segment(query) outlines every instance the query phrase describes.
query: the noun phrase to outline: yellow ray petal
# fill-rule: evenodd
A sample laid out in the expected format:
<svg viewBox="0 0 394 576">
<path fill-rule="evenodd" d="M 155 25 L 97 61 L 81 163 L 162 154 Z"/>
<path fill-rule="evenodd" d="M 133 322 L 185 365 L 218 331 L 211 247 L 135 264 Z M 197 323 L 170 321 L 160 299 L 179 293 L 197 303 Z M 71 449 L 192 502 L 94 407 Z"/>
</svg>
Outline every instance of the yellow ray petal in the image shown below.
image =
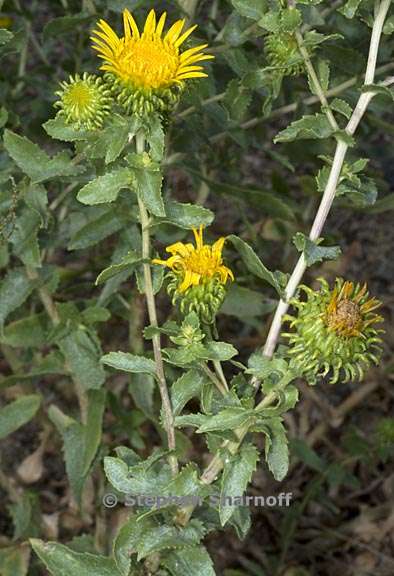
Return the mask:
<svg viewBox="0 0 394 576">
<path fill-rule="evenodd" d="M 203 227 L 204 226 L 200 225 L 199 230 L 193 228 L 193 232 L 197 249 L 197 250 L 201 250 L 203 247 Z"/>
<path fill-rule="evenodd" d="M 132 15 L 127 8 L 123 12 L 124 25 L 125 29 L 125 36 L 127 36 L 126 33 L 126 23 L 127 21 L 128 29 L 132 31 L 132 36 L 136 39 L 140 39 L 140 33 L 137 25 Z"/>
<path fill-rule="evenodd" d="M 108 25 L 108 23 L 101 19 L 98 24 L 99 28 L 107 35 L 108 39 L 114 42 L 114 43 L 118 43 L 120 39 L 113 29 Z M 98 32 L 100 31 L 95 31 L 96 34 L 100 33 Z"/>
<path fill-rule="evenodd" d="M 201 72 L 192 72 L 188 73 L 177 75 L 177 80 L 182 80 L 190 78 L 203 78 L 208 77 L 208 74 Z"/>
<path fill-rule="evenodd" d="M 179 47 L 190 35 L 197 27 L 197 25 L 193 25 L 195 26 L 192 26 L 186 31 L 176 40 L 175 45 L 177 47 Z"/>
<path fill-rule="evenodd" d="M 164 27 L 166 19 L 166 12 L 163 12 L 160 18 L 156 28 L 156 33 L 157 37 L 161 37 Z"/>
<path fill-rule="evenodd" d="M 156 15 L 154 9 L 152 9 L 149 13 L 145 23 L 143 34 L 146 36 L 150 36 L 154 34 L 155 33 L 156 25 Z"/>
<path fill-rule="evenodd" d="M 177 39 L 179 36 L 184 26 L 185 22 L 184 18 L 183 20 L 179 20 L 174 23 L 170 28 L 164 38 L 164 40 L 172 44 L 174 44 Z"/>
<path fill-rule="evenodd" d="M 192 64 L 196 62 L 200 62 L 202 61 L 214 59 L 214 56 L 210 55 L 207 55 L 200 53 L 193 56 L 192 56 L 188 59 L 181 62 L 181 67 L 184 66 Z"/>
<path fill-rule="evenodd" d="M 191 56 L 203 50 L 207 47 L 208 47 L 208 44 L 202 44 L 195 47 L 193 47 L 187 50 L 180 55 L 180 60 L 182 61 L 188 59 L 190 55 Z"/>
<path fill-rule="evenodd" d="M 220 237 L 212 246 L 212 252 L 217 252 L 221 255 L 223 247 L 225 242 L 225 238 L 224 237 Z"/>
<path fill-rule="evenodd" d="M 166 251 L 172 254 L 179 252 L 178 253 L 182 256 L 186 256 L 188 255 L 190 250 L 190 246 L 193 248 L 191 244 L 187 245 L 186 245 L 181 242 L 176 242 L 166 248 Z"/>
<path fill-rule="evenodd" d="M 154 264 L 162 265 L 167 267 L 167 261 L 162 260 L 157 258 L 153 258 L 151 262 Z"/>
<path fill-rule="evenodd" d="M 202 66 L 197 66 L 193 65 L 195 66 L 187 66 L 183 67 L 178 70 L 178 74 L 182 74 L 192 72 L 204 70 Z"/>
</svg>

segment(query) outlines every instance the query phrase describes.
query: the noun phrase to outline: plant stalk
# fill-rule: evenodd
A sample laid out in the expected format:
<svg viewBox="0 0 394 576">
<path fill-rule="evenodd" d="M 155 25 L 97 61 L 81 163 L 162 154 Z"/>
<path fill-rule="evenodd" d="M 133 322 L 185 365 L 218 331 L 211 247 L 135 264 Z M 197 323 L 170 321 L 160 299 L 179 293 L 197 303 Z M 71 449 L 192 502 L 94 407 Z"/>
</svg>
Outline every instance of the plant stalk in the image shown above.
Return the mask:
<svg viewBox="0 0 394 576">
<path fill-rule="evenodd" d="M 172 472 L 175 476 L 178 472 L 178 462 L 175 454 L 176 444 L 173 412 L 167 386 L 161 349 L 161 341 L 160 334 L 154 334 L 152 341 L 157 376 L 162 403 L 164 416 L 164 425 L 167 436 L 168 449 L 170 450 L 169 461 Z M 150 247 L 149 216 L 145 206 L 141 198 L 138 198 L 142 238 L 142 255 L 144 262 L 143 269 L 145 288 L 145 294 L 147 305 L 149 319 L 151 326 L 158 327 L 158 323 L 150 262 Z M 138 154 L 142 154 L 145 149 L 145 139 L 142 133 L 138 133 L 136 139 L 136 149 Z"/>
</svg>

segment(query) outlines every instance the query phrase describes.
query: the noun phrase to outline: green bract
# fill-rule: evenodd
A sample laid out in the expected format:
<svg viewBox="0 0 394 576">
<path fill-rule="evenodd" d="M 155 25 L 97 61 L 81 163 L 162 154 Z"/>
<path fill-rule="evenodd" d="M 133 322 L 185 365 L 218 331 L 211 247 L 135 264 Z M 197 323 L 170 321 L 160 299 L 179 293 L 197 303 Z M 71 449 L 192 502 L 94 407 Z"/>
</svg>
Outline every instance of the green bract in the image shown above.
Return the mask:
<svg viewBox="0 0 394 576">
<path fill-rule="evenodd" d="M 87 129 L 91 130 L 100 129 L 103 125 L 105 117 L 109 115 L 113 101 L 108 87 L 105 83 L 102 78 L 86 73 L 81 77 L 80 75 L 70 76 L 68 82 L 65 81 L 61 83 L 61 90 L 55 92 L 59 99 L 54 106 L 60 109 L 58 114 L 64 117 L 67 123 L 73 125 L 78 129 Z"/>
</svg>

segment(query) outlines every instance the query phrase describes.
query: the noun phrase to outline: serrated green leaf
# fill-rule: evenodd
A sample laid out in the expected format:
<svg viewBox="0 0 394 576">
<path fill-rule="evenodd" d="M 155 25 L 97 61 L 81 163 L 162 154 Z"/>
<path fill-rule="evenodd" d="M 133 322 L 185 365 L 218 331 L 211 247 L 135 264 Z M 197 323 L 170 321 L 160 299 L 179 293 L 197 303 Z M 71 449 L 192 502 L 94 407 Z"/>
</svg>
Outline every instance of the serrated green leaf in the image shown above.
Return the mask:
<svg viewBox="0 0 394 576">
<path fill-rule="evenodd" d="M 339 8 L 338 9 L 338 13 L 339 12 L 346 17 L 350 19 L 354 17 L 360 5 L 363 0 L 348 0 L 345 5 Z"/>
<path fill-rule="evenodd" d="M 87 330 L 79 328 L 59 340 L 58 344 L 61 351 L 65 357 L 67 364 L 73 376 L 82 386 L 85 390 L 92 389 L 97 389 L 101 387 L 105 381 L 105 373 L 103 367 L 100 363 L 100 350 L 98 350 L 97 345 L 92 339 Z"/>
<path fill-rule="evenodd" d="M 3 128 L 6 124 L 8 120 L 9 115 L 8 112 L 4 106 L 1 106 L 0 109 L 0 128 Z"/>
<path fill-rule="evenodd" d="M 266 30 L 271 33 L 275 33 L 279 32 L 280 28 L 280 13 L 278 12 L 270 11 L 265 14 L 261 18 L 258 23 L 258 25 Z"/>
<path fill-rule="evenodd" d="M 235 529 L 237 536 L 240 540 L 244 540 L 248 534 L 251 528 L 252 522 L 251 515 L 251 511 L 249 507 L 245 506 L 240 506 L 235 508 L 234 512 L 231 517 L 229 521 L 230 526 Z M 229 574 L 228 576 L 242 576 L 236 574 L 232 575 Z"/>
<path fill-rule="evenodd" d="M 330 108 L 333 110 L 338 112 L 343 115 L 348 119 L 349 119 L 352 113 L 352 109 L 350 105 L 344 100 L 343 99 L 335 98 L 330 104 Z"/>
<path fill-rule="evenodd" d="M 121 214 L 112 208 L 110 208 L 103 212 L 99 211 L 97 215 L 93 214 L 85 225 L 80 228 L 72 235 L 68 248 L 70 250 L 75 250 L 84 249 L 94 245 L 111 235 L 119 231 L 124 225 L 124 221 Z"/>
<path fill-rule="evenodd" d="M 87 397 L 88 401 L 88 407 L 86 421 L 83 432 L 84 434 L 83 471 L 82 469 L 83 476 L 87 476 L 95 457 L 101 441 L 102 423 L 105 406 L 106 394 L 106 390 L 90 390 Z"/>
<path fill-rule="evenodd" d="M 320 59 L 317 64 L 317 72 L 320 83 L 323 90 L 325 92 L 329 89 L 330 70 L 330 66 L 328 61 Z M 315 93 L 313 82 L 312 83 L 309 77 L 309 84 L 313 93 Z"/>
<path fill-rule="evenodd" d="M 256 465 L 259 459 L 259 454 L 256 447 L 249 443 L 243 445 L 237 454 L 225 460 L 221 482 L 219 512 L 222 527 L 227 523 L 236 510 L 236 506 L 226 503 L 226 497 L 234 498 L 235 497 L 240 497 L 244 494 L 251 479 L 253 473 L 256 469 Z"/>
<path fill-rule="evenodd" d="M 25 265 L 33 268 L 41 266 L 41 258 L 37 235 L 41 224 L 41 219 L 37 212 L 32 210 L 28 207 L 25 207 L 15 221 L 14 228 L 9 238 L 9 239 L 13 246 L 13 252 Z"/>
<path fill-rule="evenodd" d="M 201 226 L 207 227 L 214 221 L 214 215 L 212 211 L 202 206 L 177 202 L 172 200 L 165 200 L 164 203 L 166 216 L 159 221 L 168 222 L 178 227 L 186 229 L 198 228 Z"/>
<path fill-rule="evenodd" d="M 111 352 L 105 355 L 101 358 L 101 362 L 116 369 L 133 373 L 145 373 L 156 377 L 156 366 L 154 361 L 143 356 L 139 356 L 123 352 Z"/>
<path fill-rule="evenodd" d="M 155 115 L 150 117 L 145 127 L 146 131 L 146 138 L 149 144 L 152 157 L 153 161 L 159 162 L 162 160 L 164 153 L 165 139 L 165 135 L 160 117 L 157 115 Z"/>
<path fill-rule="evenodd" d="M 131 171 L 135 178 L 137 194 L 142 200 L 149 211 L 156 216 L 163 217 L 166 215 L 163 201 L 161 193 L 162 183 L 162 176 L 159 163 L 153 161 L 147 153 L 141 154 L 129 154 L 127 157 Z"/>
<path fill-rule="evenodd" d="M 82 172 L 84 168 L 73 163 L 66 152 L 62 152 L 51 158 L 37 145 L 26 138 L 18 135 L 9 130 L 5 130 L 4 135 L 4 145 L 8 153 L 22 171 L 30 177 L 33 183 L 38 183 L 51 178 L 73 176 Z"/>
<path fill-rule="evenodd" d="M 187 372 L 186 372 L 172 384 L 171 391 L 171 397 L 174 416 L 179 415 L 189 400 L 200 395 L 202 387 L 206 379 L 199 371 L 193 369 Z"/>
<path fill-rule="evenodd" d="M 165 270 L 163 266 L 154 265 L 151 269 L 152 271 L 152 277 L 153 291 L 154 295 L 159 292 L 163 284 L 165 274 Z M 145 277 L 143 269 L 141 265 L 137 267 L 136 272 L 137 287 L 140 294 L 145 294 Z"/>
<path fill-rule="evenodd" d="M 327 247 L 319 245 L 319 242 L 315 242 L 311 240 L 306 236 L 298 231 L 292 240 L 299 251 L 304 253 L 307 266 L 311 266 L 316 263 L 326 260 L 335 260 L 341 255 L 341 248 L 338 246 Z"/>
<path fill-rule="evenodd" d="M 185 528 L 179 528 L 172 526 L 164 525 L 151 528 L 143 534 L 141 538 L 137 543 L 136 547 L 138 552 L 138 561 L 142 560 L 152 553 L 167 549 L 177 549 L 186 547 L 188 549 L 192 546 L 198 544 L 205 534 L 205 530 L 201 522 L 192 519 Z"/>
<path fill-rule="evenodd" d="M 132 560 L 131 556 L 137 552 L 137 544 L 146 532 L 155 526 L 155 522 L 151 518 L 147 517 L 141 518 L 136 514 L 127 519 L 127 520 L 120 529 L 117 535 L 114 543 L 113 552 L 118 569 L 123 576 L 129 576 Z"/>
<path fill-rule="evenodd" d="M 291 142 L 298 139 L 325 139 L 332 135 L 334 132 L 325 114 L 317 114 L 313 115 L 304 116 L 300 119 L 291 123 L 288 127 L 280 132 L 274 139 L 274 143 L 283 142 Z"/>
<path fill-rule="evenodd" d="M 43 128 L 44 128 L 48 135 L 55 139 L 63 141 L 70 142 L 86 140 L 90 133 L 90 130 L 76 129 L 71 125 L 66 123 L 64 117 L 58 115 L 54 118 L 49 120 L 43 124 Z"/>
<path fill-rule="evenodd" d="M 117 121 L 106 129 L 106 133 L 108 140 L 108 146 L 106 147 L 105 162 L 107 164 L 114 162 L 121 154 L 126 146 L 136 134 L 140 128 L 141 124 L 141 120 L 139 117 L 135 116 L 126 119 L 122 117 L 116 116 Z"/>
<path fill-rule="evenodd" d="M 199 355 L 199 358 L 207 360 L 218 361 L 225 361 L 229 360 L 235 356 L 238 355 L 238 351 L 229 343 L 223 342 L 210 341 L 205 344 Z"/>
<path fill-rule="evenodd" d="M 109 457 L 104 458 L 104 470 L 109 481 L 117 491 L 133 496 L 140 495 L 162 495 L 171 478 L 171 471 L 169 467 L 163 460 L 164 451 L 157 450 L 146 459 L 140 463 L 130 467 L 119 458 Z"/>
<path fill-rule="evenodd" d="M 94 205 L 111 202 L 116 200 L 121 189 L 130 187 L 133 181 L 132 175 L 129 169 L 125 168 L 119 168 L 98 177 L 87 184 L 78 192 L 77 199 L 82 203 L 88 205 Z"/>
<path fill-rule="evenodd" d="M 164 559 L 163 563 L 167 568 L 172 576 L 183 576 L 186 574 L 189 576 L 215 576 L 215 572 L 213 566 L 212 561 L 208 553 L 204 547 L 200 546 L 198 547 L 191 547 L 186 549 L 173 551 Z"/>
<path fill-rule="evenodd" d="M 48 413 L 50 419 L 54 423 L 62 437 L 64 445 L 63 449 L 67 475 L 76 501 L 80 504 L 84 485 L 97 452 L 101 439 L 102 421 L 105 404 L 106 392 L 102 390 L 90 390 L 87 395 L 87 413 L 86 424 L 84 425 L 69 417 L 62 412 L 55 406 L 50 407 Z"/>
<path fill-rule="evenodd" d="M 24 269 L 22 268 L 17 268 L 9 271 L 2 281 L 0 287 L 0 330 L 1 332 L 4 322 L 9 314 L 23 304 L 34 288 L 34 283 L 29 280 Z"/>
<path fill-rule="evenodd" d="M 376 94 L 378 94 L 389 97 L 391 101 L 392 100 L 394 99 L 394 92 L 390 87 L 379 84 L 368 84 L 370 85 L 365 85 L 361 88 L 361 92 L 363 93 L 367 93 L 372 92 Z"/>
<path fill-rule="evenodd" d="M 234 79 L 228 84 L 223 102 L 227 110 L 232 121 L 241 122 L 245 115 L 252 99 L 252 94 L 250 90 L 249 91 L 244 83 Z"/>
<path fill-rule="evenodd" d="M 30 542 L 35 552 L 49 571 L 52 576 L 70 576 L 70 574 L 75 573 L 79 576 L 119 576 L 120 574 L 116 566 L 115 561 L 109 558 L 88 553 L 82 553 L 76 552 L 61 544 L 53 542 L 45 542 L 33 538 Z"/>
<path fill-rule="evenodd" d="M 47 330 L 46 313 L 31 315 L 8 324 L 4 329 L 4 333 L 0 337 L 0 341 L 8 346 L 25 348 L 32 347 L 40 347 L 45 345 L 47 337 Z"/>
<path fill-rule="evenodd" d="M 0 46 L 2 46 L 8 43 L 14 36 L 14 34 L 10 31 L 3 28 L 1 28 L 0 31 Z"/>
<path fill-rule="evenodd" d="M 265 0 L 231 0 L 231 2 L 234 7 L 242 16 L 255 20 L 259 20 L 263 16 L 267 9 L 267 4 Z"/>
<path fill-rule="evenodd" d="M 383 34 L 387 35 L 391 35 L 394 31 L 394 15 L 391 15 L 393 16 L 389 16 L 386 20 L 383 29 Z"/>
<path fill-rule="evenodd" d="M 82 25 L 85 25 L 94 20 L 94 16 L 93 16 L 83 12 L 71 15 L 63 16 L 52 19 L 44 26 L 43 34 L 45 41 L 52 37 L 66 34 L 75 33 L 80 30 Z"/>
<path fill-rule="evenodd" d="M 35 394 L 22 397 L 8 404 L 0 409 L 0 439 L 4 438 L 31 420 L 39 408 L 41 403 L 41 396 L 36 394 Z"/>
<path fill-rule="evenodd" d="M 273 311 L 276 306 L 276 302 L 273 300 L 269 300 L 261 293 L 251 289 L 232 284 L 227 292 L 225 300 L 219 313 L 237 317 L 244 321 L 248 319 L 252 320 L 255 317 L 260 317 Z"/>
<path fill-rule="evenodd" d="M 46 188 L 42 185 L 35 185 L 31 184 L 28 188 L 24 196 L 24 201 L 27 206 L 40 217 L 40 225 L 42 228 L 46 228 L 48 224 L 50 218 L 50 214 L 48 208 L 48 194 Z"/>
<path fill-rule="evenodd" d="M 141 262 L 142 258 L 134 251 L 129 251 L 121 260 L 121 261 L 106 268 L 99 274 L 95 282 L 96 285 L 98 285 L 117 275 L 126 270 L 133 270 L 137 263 Z"/>
<path fill-rule="evenodd" d="M 181 416 L 175 416 L 175 427 L 187 427 L 189 426 L 194 427 L 199 427 L 204 424 L 207 420 L 207 416 L 203 414 L 189 414 Z"/>
<path fill-rule="evenodd" d="M 163 491 L 163 495 L 168 496 L 184 497 L 189 496 L 194 496 L 198 497 L 206 494 L 209 488 L 200 481 L 198 466 L 192 463 L 183 467 L 177 475 L 171 479 Z"/>
<path fill-rule="evenodd" d="M 281 296 L 282 292 L 282 289 L 276 276 L 266 268 L 252 248 L 240 238 L 234 235 L 229 235 L 228 239 L 234 246 L 240 255 L 248 270 L 253 274 L 259 278 L 266 281 L 274 287 Z"/>
<path fill-rule="evenodd" d="M 25 490 L 16 501 L 9 506 L 9 510 L 11 514 L 14 527 L 14 533 L 13 538 L 16 540 L 25 540 L 31 537 L 37 537 L 40 533 L 40 528 L 42 521 L 42 517 L 40 507 L 40 502 L 37 493 L 29 490 Z M 1 574 L 4 576 L 2 571 Z"/>
<path fill-rule="evenodd" d="M 120 492 L 128 494 L 134 494 L 134 482 L 129 473 L 129 469 L 128 465 L 119 458 L 109 457 L 104 457 L 104 467 L 105 473 L 110 483 Z"/>
<path fill-rule="evenodd" d="M 272 418 L 265 422 L 269 432 L 266 442 L 266 459 L 268 466 L 274 477 L 277 481 L 281 481 L 286 476 L 289 465 L 289 456 L 288 443 L 285 429 L 280 419 L 278 418 Z"/>
<path fill-rule="evenodd" d="M 200 425 L 197 431 L 198 433 L 202 433 L 214 431 L 229 430 L 234 430 L 234 429 L 244 425 L 248 422 L 253 421 L 255 415 L 253 410 L 249 410 L 242 407 L 235 406 L 223 409 L 217 414 L 205 418 L 203 424 Z"/>
<path fill-rule="evenodd" d="M 289 371 L 288 363 L 282 358 L 269 358 L 259 351 L 253 353 L 248 360 L 248 368 L 246 372 L 247 374 L 251 374 L 263 380 L 273 375 L 275 375 L 280 378 Z"/>
<path fill-rule="evenodd" d="M 30 551 L 24 545 L 17 545 L 3 548 L 0 551 L 0 573 L 4 576 L 26 576 L 28 575 Z"/>
</svg>

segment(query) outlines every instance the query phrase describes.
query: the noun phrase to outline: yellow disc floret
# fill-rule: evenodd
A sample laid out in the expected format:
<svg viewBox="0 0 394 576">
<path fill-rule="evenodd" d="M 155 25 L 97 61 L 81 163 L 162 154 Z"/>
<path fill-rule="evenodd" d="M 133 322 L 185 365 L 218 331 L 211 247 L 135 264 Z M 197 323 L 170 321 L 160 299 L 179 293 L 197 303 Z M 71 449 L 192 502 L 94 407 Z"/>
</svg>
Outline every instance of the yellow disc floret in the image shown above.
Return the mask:
<svg viewBox="0 0 394 576">
<path fill-rule="evenodd" d="M 228 280 L 234 280 L 234 276 L 231 270 L 223 264 L 222 254 L 225 238 L 220 238 L 212 245 L 205 245 L 203 239 L 203 226 L 199 230 L 193 229 L 196 244 L 178 242 L 167 247 L 166 251 L 172 256 L 167 260 L 154 259 L 153 263 L 162 265 L 170 268 L 171 281 L 168 288 L 170 294 L 173 298 L 174 303 L 180 301 L 181 311 L 185 314 L 195 310 L 203 321 L 211 323 L 223 301 L 225 294 L 225 286 Z"/>
<path fill-rule="evenodd" d="M 177 20 L 164 35 L 163 33 L 166 17 L 165 11 L 157 21 L 155 11 L 151 9 L 141 33 L 131 13 L 126 8 L 123 12 L 123 21 L 124 35 L 120 37 L 104 20 L 100 20 L 92 35 L 93 47 L 104 62 L 100 68 L 109 73 L 113 78 L 122 103 L 128 106 L 134 112 L 138 112 L 138 106 L 133 106 L 134 101 L 141 105 L 141 93 L 144 97 L 143 103 L 150 102 L 153 110 L 161 103 L 161 108 L 169 103 L 159 101 L 170 100 L 183 86 L 186 79 L 206 77 L 203 67 L 199 63 L 214 57 L 203 52 L 208 44 L 202 44 L 181 52 L 181 46 L 197 26 L 193 26 L 184 31 L 185 20 Z"/>
</svg>

